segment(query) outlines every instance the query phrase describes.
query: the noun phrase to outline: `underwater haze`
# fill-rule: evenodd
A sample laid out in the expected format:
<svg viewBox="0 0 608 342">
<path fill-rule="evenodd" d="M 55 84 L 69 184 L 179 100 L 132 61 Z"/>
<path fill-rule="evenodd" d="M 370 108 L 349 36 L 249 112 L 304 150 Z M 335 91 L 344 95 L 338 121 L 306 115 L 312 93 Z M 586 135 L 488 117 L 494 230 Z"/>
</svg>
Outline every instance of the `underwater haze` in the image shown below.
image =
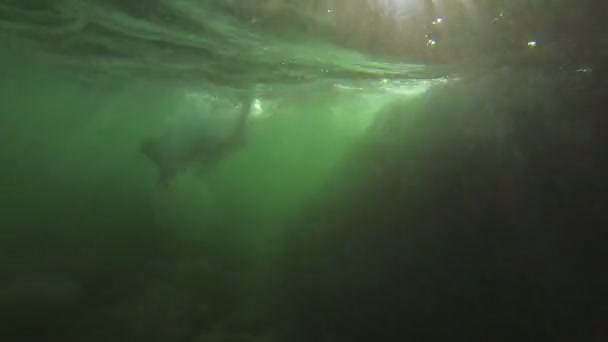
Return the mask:
<svg viewBox="0 0 608 342">
<path fill-rule="evenodd" d="M 605 150 L 608 40 L 603 29 L 606 5 L 597 1 L 409 0 L 127 0 L 0 0 L 0 340 L 5 341 L 288 342 L 405 341 L 601 341 L 608 338 L 608 280 L 604 247 L 608 234 L 608 188 Z"/>
</svg>

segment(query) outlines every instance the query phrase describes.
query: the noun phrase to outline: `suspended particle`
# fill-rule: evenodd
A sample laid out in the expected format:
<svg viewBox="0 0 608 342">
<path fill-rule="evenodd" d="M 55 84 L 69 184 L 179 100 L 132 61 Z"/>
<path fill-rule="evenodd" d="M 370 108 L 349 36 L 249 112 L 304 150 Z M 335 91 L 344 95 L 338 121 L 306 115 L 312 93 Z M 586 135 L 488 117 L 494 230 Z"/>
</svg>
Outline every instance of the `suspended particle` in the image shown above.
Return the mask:
<svg viewBox="0 0 608 342">
<path fill-rule="evenodd" d="M 443 22 L 443 19 L 444 18 L 440 17 L 438 18 L 432 22 L 433 25 L 437 25 Z"/>
</svg>

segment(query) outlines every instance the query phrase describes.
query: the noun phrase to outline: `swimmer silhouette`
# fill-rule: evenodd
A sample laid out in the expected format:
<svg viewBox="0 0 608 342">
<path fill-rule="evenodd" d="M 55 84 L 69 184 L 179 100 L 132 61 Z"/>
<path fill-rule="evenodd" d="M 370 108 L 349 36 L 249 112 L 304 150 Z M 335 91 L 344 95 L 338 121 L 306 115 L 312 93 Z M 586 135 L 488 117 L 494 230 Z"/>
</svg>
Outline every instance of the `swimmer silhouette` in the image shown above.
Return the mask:
<svg viewBox="0 0 608 342">
<path fill-rule="evenodd" d="M 179 173 L 191 167 L 198 167 L 205 171 L 214 166 L 220 161 L 228 155 L 243 146 L 245 141 L 245 132 L 247 121 L 250 115 L 253 98 L 248 94 L 242 99 L 241 108 L 234 127 L 229 133 L 221 137 L 215 137 L 203 132 L 198 136 L 188 141 L 175 146 L 170 139 L 161 137 L 155 137 L 144 140 L 140 145 L 140 151 L 151 161 L 156 165 L 159 171 L 158 183 L 161 185 L 167 185 Z"/>
</svg>

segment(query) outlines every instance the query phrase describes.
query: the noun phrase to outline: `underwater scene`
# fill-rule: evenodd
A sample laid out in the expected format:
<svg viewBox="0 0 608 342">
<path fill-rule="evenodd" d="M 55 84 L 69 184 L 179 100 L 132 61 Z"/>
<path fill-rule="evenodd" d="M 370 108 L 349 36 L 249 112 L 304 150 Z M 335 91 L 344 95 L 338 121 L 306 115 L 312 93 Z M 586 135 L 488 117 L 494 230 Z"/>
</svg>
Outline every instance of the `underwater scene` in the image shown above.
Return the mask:
<svg viewBox="0 0 608 342">
<path fill-rule="evenodd" d="M 605 1 L 587 0 L 0 0 L 0 342 L 323 342 L 442 341 L 608 341 L 608 102 L 608 42 Z"/>
</svg>

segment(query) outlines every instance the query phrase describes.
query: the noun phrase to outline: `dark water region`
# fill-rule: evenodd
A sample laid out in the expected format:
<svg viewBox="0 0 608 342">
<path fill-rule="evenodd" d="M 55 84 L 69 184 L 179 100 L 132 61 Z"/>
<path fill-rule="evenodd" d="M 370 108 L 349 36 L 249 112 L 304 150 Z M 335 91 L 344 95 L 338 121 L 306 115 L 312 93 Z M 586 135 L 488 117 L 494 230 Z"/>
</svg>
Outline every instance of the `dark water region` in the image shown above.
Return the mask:
<svg viewBox="0 0 608 342">
<path fill-rule="evenodd" d="M 5 341 L 181 341 L 185 342 L 236 341 L 600 341 L 608 340 L 608 277 L 604 243 L 608 240 L 606 74 L 605 4 L 599 1 L 403 0 L 252 0 L 152 0 L 148 1 L 86 0 L 0 0 L 0 305 L 0 340 Z"/>
</svg>

